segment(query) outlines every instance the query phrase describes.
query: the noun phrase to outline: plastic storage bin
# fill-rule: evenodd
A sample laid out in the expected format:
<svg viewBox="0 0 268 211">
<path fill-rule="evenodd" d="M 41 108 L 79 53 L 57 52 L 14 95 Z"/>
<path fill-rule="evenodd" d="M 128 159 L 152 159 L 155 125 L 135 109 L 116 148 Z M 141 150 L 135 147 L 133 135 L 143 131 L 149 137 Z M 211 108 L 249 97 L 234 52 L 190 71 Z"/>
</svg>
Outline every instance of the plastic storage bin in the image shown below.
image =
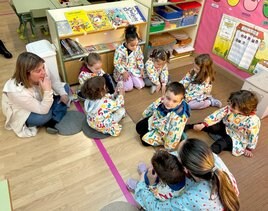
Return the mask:
<svg viewBox="0 0 268 211">
<path fill-rule="evenodd" d="M 151 17 L 150 32 L 155 32 L 163 30 L 165 28 L 165 24 L 164 20 L 159 17 L 160 16 L 154 15 L 152 16 Z"/>
<path fill-rule="evenodd" d="M 165 19 L 163 16 L 162 18 L 165 22 L 165 24 L 166 28 L 170 29 L 179 27 L 183 24 L 182 23 L 183 18 L 169 19 Z"/>
<path fill-rule="evenodd" d="M 155 8 L 155 12 L 162 17 L 166 19 L 174 19 L 182 17 L 182 12 L 179 8 L 175 9 L 169 6 L 160 6 Z"/>
<path fill-rule="evenodd" d="M 246 79 L 242 88 L 242 89 L 252 91 L 256 93 L 258 97 L 259 101 L 257 108 L 257 114 L 261 119 L 267 116 L 268 116 L 268 88 L 267 84 L 268 78 L 268 72 L 266 71 L 261 71 L 261 72 Z"/>
<path fill-rule="evenodd" d="M 195 24 L 197 20 L 198 16 L 199 15 L 195 15 L 191 16 L 187 16 L 183 18 L 181 22 L 181 26 L 185 26 Z"/>
<path fill-rule="evenodd" d="M 181 9 L 184 17 L 189 16 L 198 15 L 199 11 L 200 11 L 201 5 L 199 2 L 194 1 L 192 2 L 188 2 L 177 4 L 176 7 L 180 9 L 180 11 Z"/>
<path fill-rule="evenodd" d="M 39 56 L 45 60 L 45 63 L 47 67 L 50 72 L 54 77 L 56 79 L 60 80 L 57 62 L 56 57 L 56 52 L 54 46 L 47 40 L 41 40 L 39 41 L 33 42 L 26 45 L 26 50 L 29 52 L 31 52 Z"/>
</svg>

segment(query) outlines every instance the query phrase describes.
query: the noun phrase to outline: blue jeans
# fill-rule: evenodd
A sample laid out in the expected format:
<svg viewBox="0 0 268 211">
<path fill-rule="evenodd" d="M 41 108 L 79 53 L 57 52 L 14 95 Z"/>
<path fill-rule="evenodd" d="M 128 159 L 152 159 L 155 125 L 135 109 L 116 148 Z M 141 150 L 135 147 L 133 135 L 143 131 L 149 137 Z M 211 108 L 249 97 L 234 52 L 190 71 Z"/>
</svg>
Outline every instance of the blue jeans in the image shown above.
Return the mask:
<svg viewBox="0 0 268 211">
<path fill-rule="evenodd" d="M 62 118 L 63 118 L 67 111 L 67 105 L 61 102 L 59 102 L 60 100 L 60 96 L 55 96 L 54 94 L 53 99 L 53 103 L 48 113 L 46 114 L 39 114 L 32 112 L 31 113 L 28 118 L 26 122 L 27 126 L 31 127 L 36 126 L 41 126 L 45 125 L 48 121 L 53 120 L 57 122 L 60 122 Z M 64 88 L 68 95 L 70 92 L 70 88 L 68 84 L 65 84 Z"/>
</svg>

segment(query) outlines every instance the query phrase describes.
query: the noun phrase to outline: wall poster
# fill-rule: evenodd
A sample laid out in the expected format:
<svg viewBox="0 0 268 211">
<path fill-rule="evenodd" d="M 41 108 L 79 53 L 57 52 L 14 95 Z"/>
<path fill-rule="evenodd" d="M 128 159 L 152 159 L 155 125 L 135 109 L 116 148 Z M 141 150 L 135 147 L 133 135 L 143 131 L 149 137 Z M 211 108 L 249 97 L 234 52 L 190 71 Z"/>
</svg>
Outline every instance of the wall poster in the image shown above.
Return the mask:
<svg viewBox="0 0 268 211">
<path fill-rule="evenodd" d="M 223 58 L 238 68 L 242 70 L 246 71 L 251 74 L 254 74 L 260 71 L 264 70 L 268 71 L 268 49 L 267 45 L 268 37 L 268 30 L 231 16 L 224 14 L 221 21 L 216 38 L 214 42 L 213 49 L 213 53 Z"/>
</svg>

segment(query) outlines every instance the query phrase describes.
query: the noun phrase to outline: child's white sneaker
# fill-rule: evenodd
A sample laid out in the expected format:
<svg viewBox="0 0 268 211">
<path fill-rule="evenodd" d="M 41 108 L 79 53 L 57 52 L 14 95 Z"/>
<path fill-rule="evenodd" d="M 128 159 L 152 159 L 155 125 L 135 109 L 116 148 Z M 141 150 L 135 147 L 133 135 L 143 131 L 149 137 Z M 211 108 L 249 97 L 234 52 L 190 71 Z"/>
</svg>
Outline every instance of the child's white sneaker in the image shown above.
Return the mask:
<svg viewBox="0 0 268 211">
<path fill-rule="evenodd" d="M 150 87 L 150 93 L 153 94 L 156 90 L 157 86 L 153 85 Z"/>
<path fill-rule="evenodd" d="M 211 106 L 216 107 L 220 107 L 218 108 L 222 107 L 222 105 L 221 101 L 215 98 L 211 97 L 210 99 L 211 103 Z"/>
</svg>

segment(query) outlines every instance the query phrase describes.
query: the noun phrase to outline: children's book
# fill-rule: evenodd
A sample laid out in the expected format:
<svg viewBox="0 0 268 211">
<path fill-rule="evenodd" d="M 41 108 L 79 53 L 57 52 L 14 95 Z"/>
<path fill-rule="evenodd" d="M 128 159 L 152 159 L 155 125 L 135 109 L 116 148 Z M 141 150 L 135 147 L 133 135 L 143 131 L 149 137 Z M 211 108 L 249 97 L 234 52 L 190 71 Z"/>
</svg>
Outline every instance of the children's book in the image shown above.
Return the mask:
<svg viewBox="0 0 268 211">
<path fill-rule="evenodd" d="M 132 6 L 128 7 L 123 7 L 122 9 L 130 24 L 135 24 L 139 23 L 146 22 L 146 20 L 141 12 L 137 6 Z"/>
<path fill-rule="evenodd" d="M 88 53 L 97 51 L 96 47 L 93 45 L 88 45 L 90 46 L 85 46 L 84 48 Z"/>
<path fill-rule="evenodd" d="M 122 10 L 123 9 L 117 8 L 109 8 L 111 9 L 106 9 L 106 13 L 113 26 L 114 27 L 116 28 L 122 26 L 126 26 L 130 23 L 129 22 L 124 13 Z"/>
<path fill-rule="evenodd" d="M 95 30 L 92 24 L 88 18 L 87 14 L 85 11 L 81 10 L 75 10 L 77 11 L 66 12 L 64 13 L 66 18 L 68 22 L 71 27 L 73 34 L 79 34 L 89 32 L 91 32 Z"/>
<path fill-rule="evenodd" d="M 73 33 L 71 27 L 68 22 L 67 20 L 60 20 L 62 21 L 57 21 L 56 23 L 57 29 L 59 36 L 69 35 Z"/>
<path fill-rule="evenodd" d="M 87 14 L 92 24 L 96 31 L 97 30 L 103 30 L 112 29 L 112 25 L 104 10 L 100 9 L 102 10 L 96 10 L 88 11 Z"/>
</svg>

